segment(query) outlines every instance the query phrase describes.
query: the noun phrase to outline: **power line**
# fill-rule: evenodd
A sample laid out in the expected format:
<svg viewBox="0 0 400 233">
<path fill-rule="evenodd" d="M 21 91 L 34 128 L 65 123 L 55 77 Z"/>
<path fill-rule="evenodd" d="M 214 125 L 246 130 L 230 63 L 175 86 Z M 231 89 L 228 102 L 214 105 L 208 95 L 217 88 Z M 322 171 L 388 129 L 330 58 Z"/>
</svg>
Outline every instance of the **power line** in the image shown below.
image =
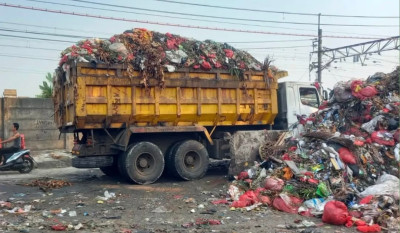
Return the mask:
<svg viewBox="0 0 400 233">
<path fill-rule="evenodd" d="M 309 41 L 312 39 L 299 39 L 297 40 L 277 40 L 261 41 L 243 41 L 229 42 L 229 41 L 224 43 L 228 43 L 237 44 L 240 43 L 269 43 L 286 42 L 290 42 L 305 41 Z"/>
<path fill-rule="evenodd" d="M 312 13 L 291 12 L 282 11 L 278 11 L 264 10 L 258 9 L 242 8 L 230 7 L 215 5 L 192 3 L 183 2 L 168 0 L 153 0 L 156 1 L 165 2 L 179 4 L 197 6 L 213 8 L 227 9 L 232 10 L 244 11 L 259 12 L 267 13 L 286 14 L 296 15 L 311 16 L 318 16 L 318 14 Z M 345 15 L 341 15 L 325 14 L 321 14 L 321 16 L 336 17 L 347 17 L 368 18 L 399 18 L 399 16 L 363 16 L 357 15 L 359 16 Z"/>
<path fill-rule="evenodd" d="M 25 33 L 41 35 L 54 36 L 61 37 L 78 38 L 92 38 L 94 37 L 86 36 L 82 36 L 66 34 L 59 34 L 55 33 L 41 32 L 25 30 L 20 30 L 5 28 L 1 28 L 0 26 L 0 31 L 14 32 Z M 102 39 L 104 39 L 103 37 Z"/>
<path fill-rule="evenodd" d="M 98 31 L 94 31 L 80 30 L 68 28 L 62 28 L 46 26 L 41 25 L 29 24 L 18 23 L 6 21 L 0 21 L 0 24 L 6 24 L 22 26 L 34 27 L 41 28 L 45 28 L 60 31 L 71 31 L 80 32 L 95 33 L 100 34 L 109 35 L 109 33 L 106 33 Z"/>
<path fill-rule="evenodd" d="M 198 14 L 186 13 L 182 12 L 168 11 L 152 9 L 143 8 L 127 6 L 111 4 L 95 2 L 80 0 L 69 0 L 72 1 L 83 3 L 103 6 L 119 8 L 128 9 L 138 10 L 142 11 L 162 13 L 167 14 L 188 16 L 205 18 L 222 19 L 241 21 L 261 22 L 274 23 L 297 24 L 312 25 L 316 25 L 313 23 L 292 22 L 272 21 L 266 20 L 250 19 L 242 18 L 228 17 L 218 16 L 214 16 Z M 82 7 L 92 9 L 112 11 L 128 13 L 135 13 L 137 12 L 122 11 L 118 11 L 110 9 L 98 8 L 86 6 L 79 6 L 71 4 L 59 3 L 50 2 L 46 1 L 38 0 L 26 0 L 28 1 L 44 3 L 69 6 Z M 166 15 L 160 17 L 171 17 Z M 193 18 L 189 20 L 197 20 Z M 210 21 L 213 22 L 219 22 L 217 21 Z M 159 14 L 154 16 L 160 16 Z M 188 19 L 187 17 L 182 19 Z M 138 14 L 143 14 L 142 12 Z M 256 25 L 259 26 L 261 25 Z"/>
<path fill-rule="evenodd" d="M 115 10 L 107 8 L 103 8 L 86 6 L 72 4 L 60 3 L 51 2 L 40 0 L 25 0 L 28 1 L 43 3 L 55 5 L 68 6 L 83 8 L 98 10 L 114 12 L 123 13 L 128 13 L 141 15 L 152 16 L 168 18 L 181 19 L 206 22 L 220 23 L 232 25 L 251 26 L 269 28 L 288 29 L 292 30 L 305 31 L 311 31 L 313 32 L 315 30 L 305 29 L 293 28 L 287 27 L 269 26 L 257 24 L 236 23 L 232 22 L 213 20 L 201 19 L 182 17 L 166 15 L 153 14 L 147 13 L 141 13 L 133 11 L 119 10 Z"/>
<path fill-rule="evenodd" d="M 266 49 L 279 49 L 294 48 L 298 48 L 307 47 L 311 47 L 309 46 L 288 46 L 286 47 L 263 47 L 247 48 L 238 48 L 240 49 L 247 50 L 245 49 L 250 50 Z"/>
<path fill-rule="evenodd" d="M 82 0 L 69 0 L 71 1 L 90 4 L 105 6 L 119 8 L 128 9 L 132 9 L 146 11 L 154 12 L 172 14 L 177 15 L 196 16 L 194 17 L 211 18 L 224 19 L 240 21 L 262 22 L 271 23 L 283 24 L 306 25 L 311 25 L 316 26 L 319 24 L 315 23 L 305 22 L 285 21 L 265 20 L 257 19 L 241 18 L 231 17 L 215 16 L 196 14 L 179 12 L 159 10 L 142 8 L 128 6 L 112 4 L 102 3 L 90 1 Z M 330 26 L 339 26 L 362 27 L 399 27 L 399 25 L 387 25 L 365 24 L 331 24 L 323 23 L 319 25 Z M 39 1 L 37 0 L 27 0 L 30 1 Z"/>
<path fill-rule="evenodd" d="M 277 35 L 292 36 L 311 37 L 315 37 L 315 35 L 307 34 L 283 33 L 263 31 L 247 30 L 224 28 L 211 27 L 201 26 L 187 25 L 167 23 L 141 20 L 120 18 L 104 16 L 86 14 L 82 13 L 68 12 L 67 11 L 55 10 L 25 6 L 8 4 L 9 3 L 0 3 L 0 6 L 23 9 L 38 11 L 53 13 L 59 14 L 79 16 L 93 18 L 110 20 L 119 21 L 132 22 L 148 24 L 167 26 L 198 29 L 219 31 L 247 33 L 262 34 Z M 340 38 L 363 39 L 375 39 L 377 38 L 358 37 L 344 36 L 340 36 L 326 35 L 325 38 Z"/>
<path fill-rule="evenodd" d="M 21 58 L 26 59 L 41 60 L 56 61 L 60 61 L 56 59 L 42 58 L 38 57 L 22 56 L 10 54 L 0 54 L 0 56 L 4 57 L 8 57 Z"/>
<path fill-rule="evenodd" d="M 36 40 L 49 41 L 55 42 L 70 43 L 77 43 L 73 41 L 59 40 L 54 39 L 38 38 L 32 37 L 20 36 L 14 35 L 0 34 L 0 36 L 7 37 L 17 38 L 30 39 Z"/>
<path fill-rule="evenodd" d="M 0 47 L 4 47 L 17 48 L 21 48 L 36 49 L 41 50 L 56 51 L 60 51 L 60 49 L 46 48 L 42 47 L 38 47 L 24 46 L 13 45 L 7 44 L 0 44 Z"/>
</svg>

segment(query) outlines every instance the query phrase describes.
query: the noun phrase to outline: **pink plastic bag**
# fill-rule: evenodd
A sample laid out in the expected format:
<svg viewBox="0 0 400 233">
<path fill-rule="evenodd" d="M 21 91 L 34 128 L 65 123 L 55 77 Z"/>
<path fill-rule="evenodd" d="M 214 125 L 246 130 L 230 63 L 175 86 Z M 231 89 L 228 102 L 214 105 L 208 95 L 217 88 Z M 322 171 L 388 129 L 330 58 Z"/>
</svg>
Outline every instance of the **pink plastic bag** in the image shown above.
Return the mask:
<svg viewBox="0 0 400 233">
<path fill-rule="evenodd" d="M 268 190 L 276 191 L 280 191 L 282 190 L 284 185 L 284 181 L 278 178 L 267 178 L 265 181 L 264 188 Z"/>
<path fill-rule="evenodd" d="M 290 213 L 296 214 L 298 211 L 299 207 L 302 202 L 302 200 L 298 198 L 293 196 L 289 196 L 285 194 L 280 194 L 279 196 L 274 199 L 272 204 L 275 209 L 285 212 Z"/>
</svg>

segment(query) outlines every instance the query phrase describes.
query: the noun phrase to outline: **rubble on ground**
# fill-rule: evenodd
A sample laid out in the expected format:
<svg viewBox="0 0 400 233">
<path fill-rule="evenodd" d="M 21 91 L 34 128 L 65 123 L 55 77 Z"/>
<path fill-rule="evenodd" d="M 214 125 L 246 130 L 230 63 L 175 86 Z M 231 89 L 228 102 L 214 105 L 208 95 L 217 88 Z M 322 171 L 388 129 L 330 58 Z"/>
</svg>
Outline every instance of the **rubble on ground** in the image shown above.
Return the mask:
<svg viewBox="0 0 400 233">
<path fill-rule="evenodd" d="M 228 191 L 230 197 L 232 210 L 239 208 L 253 209 L 261 205 L 270 206 L 281 211 L 308 216 L 322 217 L 323 222 L 337 225 L 356 226 L 358 231 L 365 232 L 398 232 L 400 223 L 399 206 L 399 182 L 400 142 L 399 115 L 400 111 L 399 78 L 400 66 L 390 74 L 377 73 L 364 80 L 352 80 L 336 84 L 330 99 L 322 104 L 317 112 L 309 116 L 298 116 L 299 122 L 288 132 L 280 133 L 274 137 L 267 133 L 267 140 L 259 149 L 260 159 L 255 165 L 237 174 Z"/>
</svg>

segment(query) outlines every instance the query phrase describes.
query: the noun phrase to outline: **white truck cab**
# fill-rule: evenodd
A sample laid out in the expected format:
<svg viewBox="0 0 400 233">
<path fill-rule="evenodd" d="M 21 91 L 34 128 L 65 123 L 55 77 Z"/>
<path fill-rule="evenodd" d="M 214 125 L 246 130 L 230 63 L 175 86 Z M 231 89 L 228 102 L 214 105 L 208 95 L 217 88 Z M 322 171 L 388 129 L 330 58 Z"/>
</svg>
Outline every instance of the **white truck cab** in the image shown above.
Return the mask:
<svg viewBox="0 0 400 233">
<path fill-rule="evenodd" d="M 308 82 L 295 82 L 289 81 L 287 82 L 282 82 L 278 84 L 278 91 L 277 95 L 278 99 L 278 114 L 275 120 L 274 128 L 279 129 L 287 129 L 298 121 L 297 119 L 297 115 L 305 115 L 307 116 L 317 111 L 319 107 L 323 100 L 316 87 L 312 83 Z"/>
</svg>

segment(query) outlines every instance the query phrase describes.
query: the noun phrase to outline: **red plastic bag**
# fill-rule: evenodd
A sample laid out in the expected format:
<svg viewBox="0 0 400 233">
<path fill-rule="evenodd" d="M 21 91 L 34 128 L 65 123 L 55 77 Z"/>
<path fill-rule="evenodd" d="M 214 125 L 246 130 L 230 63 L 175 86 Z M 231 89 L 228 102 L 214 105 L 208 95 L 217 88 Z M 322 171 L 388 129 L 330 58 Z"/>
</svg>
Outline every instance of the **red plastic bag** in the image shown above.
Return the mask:
<svg viewBox="0 0 400 233">
<path fill-rule="evenodd" d="M 248 172 L 244 171 L 240 173 L 239 172 L 238 179 L 239 180 L 244 180 L 249 178 Z"/>
<path fill-rule="evenodd" d="M 375 96 L 375 95 L 379 93 L 378 92 L 374 86 L 368 86 L 364 88 L 359 91 L 360 94 L 365 98 L 367 98 Z"/>
<path fill-rule="evenodd" d="M 205 70 L 211 70 L 212 68 L 209 62 L 205 61 L 204 61 L 201 63 L 201 67 Z"/>
<path fill-rule="evenodd" d="M 261 192 L 265 191 L 267 189 L 260 187 L 258 188 L 254 191 L 254 192 L 256 196 L 259 196 Z"/>
<path fill-rule="evenodd" d="M 363 232 L 379 232 L 381 231 L 381 227 L 379 225 L 375 224 L 369 226 L 368 225 L 364 226 L 358 226 L 357 229 L 358 231 Z"/>
<path fill-rule="evenodd" d="M 211 203 L 215 205 L 222 204 L 228 204 L 228 201 L 226 199 L 222 199 L 220 200 L 215 200 L 211 202 Z"/>
<path fill-rule="evenodd" d="M 55 231 L 65 231 L 67 228 L 68 227 L 60 224 L 57 225 L 53 225 L 51 228 Z"/>
<path fill-rule="evenodd" d="M 251 205 L 252 205 L 258 202 L 258 199 L 254 192 L 255 191 L 250 190 L 248 191 L 247 191 L 242 195 L 239 197 L 239 201 L 245 201 L 249 203 Z"/>
<path fill-rule="evenodd" d="M 395 144 L 395 142 L 393 138 L 389 140 L 385 140 L 377 135 L 381 134 L 380 133 L 382 134 L 388 132 L 385 130 L 382 130 L 378 131 L 374 131 L 371 135 L 371 137 L 372 141 L 377 143 L 381 145 L 390 146 L 394 146 Z"/>
<path fill-rule="evenodd" d="M 325 205 L 323 214 L 322 219 L 323 222 L 335 225 L 344 225 L 347 221 L 349 214 L 347 207 L 343 202 L 337 201 L 330 201 Z"/>
<path fill-rule="evenodd" d="M 347 164 L 356 164 L 356 159 L 354 155 L 351 151 L 346 148 L 343 147 L 338 150 L 339 156 L 342 161 Z"/>
<path fill-rule="evenodd" d="M 228 49 L 224 49 L 226 57 L 231 58 L 233 57 L 234 53 L 232 50 Z"/>
<path fill-rule="evenodd" d="M 275 209 L 285 212 L 290 213 L 296 214 L 300 205 L 302 202 L 302 200 L 298 198 L 293 196 L 289 196 L 285 194 L 280 194 L 280 196 L 279 196 L 274 199 L 272 204 Z"/>
<path fill-rule="evenodd" d="M 265 205 L 271 205 L 271 201 L 269 197 L 267 196 L 259 196 L 258 198 L 261 203 Z"/>
<path fill-rule="evenodd" d="M 264 188 L 268 190 L 276 191 L 280 191 L 282 190 L 284 185 L 284 181 L 278 178 L 267 178 L 265 181 Z"/>
<path fill-rule="evenodd" d="M 239 201 L 234 201 L 231 206 L 231 207 L 238 208 L 242 208 L 252 205 L 246 201 L 237 200 Z"/>
<path fill-rule="evenodd" d="M 370 195 L 360 200 L 360 204 L 366 204 L 370 203 L 373 198 L 373 195 Z"/>
</svg>

